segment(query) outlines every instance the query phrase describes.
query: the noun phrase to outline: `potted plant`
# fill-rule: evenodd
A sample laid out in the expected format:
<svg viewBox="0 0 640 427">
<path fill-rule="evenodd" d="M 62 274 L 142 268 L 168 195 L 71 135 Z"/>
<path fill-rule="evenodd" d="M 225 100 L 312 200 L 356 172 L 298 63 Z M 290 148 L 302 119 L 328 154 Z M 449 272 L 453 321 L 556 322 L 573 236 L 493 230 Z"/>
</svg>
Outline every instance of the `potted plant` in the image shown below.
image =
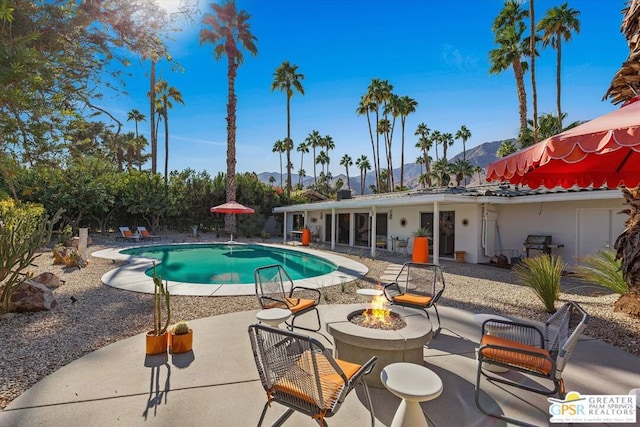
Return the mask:
<svg viewBox="0 0 640 427">
<path fill-rule="evenodd" d="M 162 282 L 162 278 L 157 276 L 155 270 L 155 262 L 154 265 L 153 281 L 154 285 L 153 311 L 154 321 L 154 329 L 146 333 L 146 354 L 150 355 L 163 353 L 167 351 L 168 343 L 168 338 L 167 329 L 169 325 L 171 312 L 170 303 L 170 295 L 167 288 L 167 284 Z M 162 314 L 166 309 L 166 319 L 163 324 Z"/>
<path fill-rule="evenodd" d="M 193 332 L 189 325 L 186 321 L 177 322 L 172 328 L 169 339 L 170 341 L 170 348 L 172 353 L 182 353 L 187 352 L 192 350 L 193 336 Z"/>
<path fill-rule="evenodd" d="M 428 238 L 428 230 L 424 227 L 420 227 L 413 233 L 414 237 L 412 257 L 412 262 L 429 263 Z"/>
</svg>

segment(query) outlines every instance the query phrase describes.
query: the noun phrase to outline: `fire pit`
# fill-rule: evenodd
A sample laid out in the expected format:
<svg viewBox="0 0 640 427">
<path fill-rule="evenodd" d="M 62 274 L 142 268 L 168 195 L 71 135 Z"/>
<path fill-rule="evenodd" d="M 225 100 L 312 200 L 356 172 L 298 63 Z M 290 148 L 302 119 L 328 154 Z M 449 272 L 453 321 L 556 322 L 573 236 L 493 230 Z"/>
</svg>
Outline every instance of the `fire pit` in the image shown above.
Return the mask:
<svg viewBox="0 0 640 427">
<path fill-rule="evenodd" d="M 340 359 L 362 364 L 374 355 L 378 357 L 378 361 L 372 374 L 366 377 L 367 385 L 378 388 L 384 388 L 380 378 L 380 372 L 387 365 L 398 362 L 408 362 L 423 365 L 423 346 L 430 342 L 432 335 L 431 322 L 419 311 L 401 307 L 390 306 L 388 315 L 399 320 L 391 322 L 399 328 L 382 329 L 387 326 L 367 327 L 352 322 L 360 316 L 369 315 L 376 309 L 373 304 L 352 304 L 337 307 L 326 314 L 325 318 L 328 333 L 333 336 L 335 347 L 335 356 Z"/>
</svg>

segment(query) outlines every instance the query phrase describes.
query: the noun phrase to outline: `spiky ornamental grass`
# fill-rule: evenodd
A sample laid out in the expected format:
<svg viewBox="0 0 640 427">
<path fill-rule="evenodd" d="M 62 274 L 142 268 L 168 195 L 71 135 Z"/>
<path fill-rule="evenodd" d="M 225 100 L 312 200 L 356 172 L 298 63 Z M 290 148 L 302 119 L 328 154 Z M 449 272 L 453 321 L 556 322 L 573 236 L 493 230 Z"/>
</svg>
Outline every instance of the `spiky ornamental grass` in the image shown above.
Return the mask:
<svg viewBox="0 0 640 427">
<path fill-rule="evenodd" d="M 616 259 L 616 253 L 612 250 L 602 250 L 592 254 L 588 255 L 581 259 L 582 264 L 576 268 L 576 273 L 582 280 L 596 285 L 605 287 L 620 295 L 624 295 L 629 291 L 627 283 L 624 279 L 621 267 L 621 261 Z"/>
<path fill-rule="evenodd" d="M 560 257 L 553 255 L 544 255 L 524 259 L 513 268 L 513 272 L 522 283 L 530 287 L 543 304 L 548 313 L 556 312 L 555 303 L 559 298 L 561 276 L 565 268 L 565 264 Z"/>
</svg>

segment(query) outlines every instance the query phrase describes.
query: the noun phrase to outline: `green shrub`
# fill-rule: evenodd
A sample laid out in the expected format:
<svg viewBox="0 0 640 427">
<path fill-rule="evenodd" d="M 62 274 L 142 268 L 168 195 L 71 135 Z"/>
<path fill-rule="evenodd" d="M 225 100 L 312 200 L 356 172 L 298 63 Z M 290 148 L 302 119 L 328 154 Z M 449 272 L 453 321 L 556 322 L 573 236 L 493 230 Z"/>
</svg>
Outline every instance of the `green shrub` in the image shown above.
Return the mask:
<svg viewBox="0 0 640 427">
<path fill-rule="evenodd" d="M 555 312 L 555 303 L 559 298 L 561 278 L 565 265 L 561 258 L 557 256 L 544 254 L 539 256 L 524 259 L 512 268 L 517 278 L 524 284 L 530 287 L 545 306 L 545 310 L 549 313 Z"/>
<path fill-rule="evenodd" d="M 615 259 L 616 253 L 612 250 L 602 250 L 592 254 L 588 255 L 581 259 L 582 264 L 576 268 L 576 273 L 583 281 L 608 288 L 614 292 L 622 295 L 627 294 L 629 290 L 621 269 L 621 261 Z"/>
</svg>

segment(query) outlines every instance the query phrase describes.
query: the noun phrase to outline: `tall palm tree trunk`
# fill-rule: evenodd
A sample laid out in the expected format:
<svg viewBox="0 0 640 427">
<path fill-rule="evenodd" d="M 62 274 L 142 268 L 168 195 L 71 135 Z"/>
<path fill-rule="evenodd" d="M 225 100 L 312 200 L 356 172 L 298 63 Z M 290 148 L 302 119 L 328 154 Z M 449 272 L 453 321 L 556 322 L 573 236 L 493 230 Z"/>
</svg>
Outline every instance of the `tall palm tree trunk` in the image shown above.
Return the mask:
<svg viewBox="0 0 640 427">
<path fill-rule="evenodd" d="M 235 94 L 235 79 L 237 72 L 236 58 L 229 54 L 228 59 L 228 91 L 227 114 L 227 166 L 226 189 L 226 202 L 235 201 L 236 197 L 236 149 L 235 145 L 236 127 L 236 106 L 237 102 Z M 225 215 L 225 230 L 230 233 L 234 233 L 236 224 L 235 215 L 231 214 Z"/>
<path fill-rule="evenodd" d="M 287 96 L 287 133 L 286 150 L 287 166 L 286 164 L 287 172 L 287 199 L 290 199 L 291 187 L 291 144 L 292 146 L 290 135 L 290 101 L 291 97 Z"/>
<path fill-rule="evenodd" d="M 524 82 L 524 71 L 521 63 L 518 57 L 513 63 L 513 67 L 517 85 L 517 92 L 519 104 L 520 130 L 520 136 L 523 136 L 525 134 L 527 127 L 527 115 L 526 92 Z"/>
<path fill-rule="evenodd" d="M 533 119 L 533 141 L 535 144 L 538 140 L 538 120 L 537 97 L 536 75 L 535 70 L 535 59 L 536 55 L 535 46 L 535 38 L 536 34 L 535 27 L 535 19 L 534 0 L 529 0 L 530 8 L 530 30 L 531 34 L 530 39 L 530 61 L 531 79 L 532 97 Z"/>
<path fill-rule="evenodd" d="M 156 82 L 156 63 L 154 59 L 151 59 L 150 86 L 150 90 L 149 94 L 150 100 L 150 116 L 151 138 L 151 146 L 152 168 L 152 174 L 155 174 L 157 170 L 157 136 L 155 120 L 155 112 L 156 94 L 155 90 Z"/>
<path fill-rule="evenodd" d="M 557 43 L 557 68 L 556 72 L 557 86 L 557 94 L 556 98 L 558 115 L 558 125 L 560 130 L 562 130 L 562 122 L 561 99 L 561 42 L 558 36 Z"/>
<path fill-rule="evenodd" d="M 372 151 L 374 168 L 375 182 L 377 183 L 379 179 L 379 172 L 376 166 L 376 155 L 375 144 L 372 129 L 369 113 L 367 108 L 367 113 L 366 113 L 371 142 L 372 147 Z"/>
</svg>

